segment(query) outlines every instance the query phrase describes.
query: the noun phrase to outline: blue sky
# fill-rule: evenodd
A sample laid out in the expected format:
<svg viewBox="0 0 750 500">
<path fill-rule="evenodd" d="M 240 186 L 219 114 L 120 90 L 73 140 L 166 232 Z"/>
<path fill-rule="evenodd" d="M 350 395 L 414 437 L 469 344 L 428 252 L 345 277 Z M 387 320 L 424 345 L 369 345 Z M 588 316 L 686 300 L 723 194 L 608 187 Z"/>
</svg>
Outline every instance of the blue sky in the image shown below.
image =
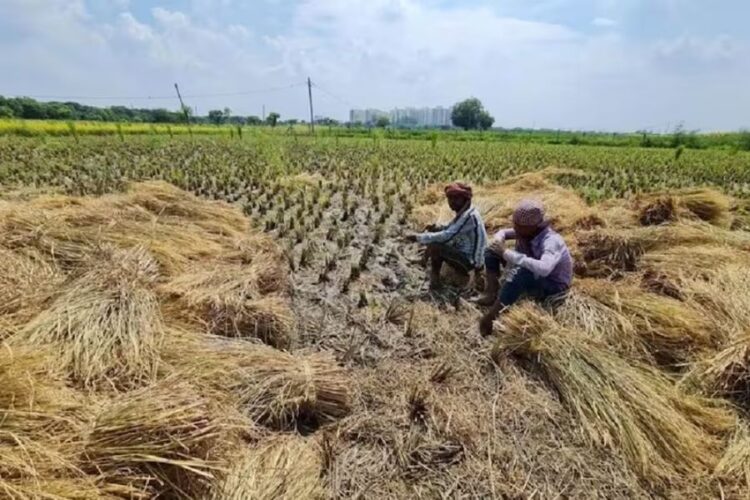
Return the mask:
<svg viewBox="0 0 750 500">
<path fill-rule="evenodd" d="M 248 92 L 300 84 L 308 76 L 328 93 L 316 90 L 316 113 L 345 120 L 349 107 L 446 106 L 468 96 L 480 97 L 501 126 L 615 130 L 665 130 L 681 123 L 689 129 L 732 130 L 750 126 L 750 5 L 746 0 L 601 0 L 205 0 L 0 0 L 0 94 L 99 97 L 103 99 L 78 99 L 85 103 L 177 107 L 174 99 L 141 99 L 145 96 L 170 96 L 175 80 L 200 113 L 226 105 L 236 114 L 260 114 L 263 106 L 286 117 L 306 117 L 306 90 L 300 86 L 265 92 Z M 242 95 L 210 96 L 221 93 Z"/>
</svg>

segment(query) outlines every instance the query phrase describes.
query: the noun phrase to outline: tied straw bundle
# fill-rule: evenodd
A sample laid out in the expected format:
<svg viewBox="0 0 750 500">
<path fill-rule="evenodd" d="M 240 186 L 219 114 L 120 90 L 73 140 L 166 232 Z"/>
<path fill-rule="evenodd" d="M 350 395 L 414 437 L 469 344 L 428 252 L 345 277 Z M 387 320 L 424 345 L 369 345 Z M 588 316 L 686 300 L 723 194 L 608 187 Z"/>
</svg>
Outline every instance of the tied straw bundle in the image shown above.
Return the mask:
<svg viewBox="0 0 750 500">
<path fill-rule="evenodd" d="M 508 353 L 518 355 L 529 361 L 532 369 L 539 370 L 545 379 L 560 395 L 564 403 L 574 415 L 593 444 L 619 449 L 635 472 L 647 483 L 664 485 L 680 474 L 707 474 L 717 466 L 720 458 L 721 436 L 734 427 L 736 420 L 734 414 L 716 402 L 684 393 L 665 375 L 645 363 L 628 361 L 611 352 L 608 348 L 576 332 L 563 328 L 548 314 L 536 306 L 525 304 L 509 310 L 502 322 L 503 333 L 493 350 L 493 357 L 498 361 Z"/>
</svg>

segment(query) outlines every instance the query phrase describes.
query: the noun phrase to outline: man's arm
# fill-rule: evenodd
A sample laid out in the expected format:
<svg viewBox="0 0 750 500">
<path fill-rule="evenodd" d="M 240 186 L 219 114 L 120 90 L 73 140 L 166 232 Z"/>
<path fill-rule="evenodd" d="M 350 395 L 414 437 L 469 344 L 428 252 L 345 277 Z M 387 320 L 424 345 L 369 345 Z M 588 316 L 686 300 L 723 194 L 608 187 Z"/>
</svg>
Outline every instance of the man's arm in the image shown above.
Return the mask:
<svg viewBox="0 0 750 500">
<path fill-rule="evenodd" d="M 516 239 L 516 235 L 514 229 L 510 228 L 502 229 L 495 233 L 494 238 L 501 241 L 512 240 Z"/>
<path fill-rule="evenodd" d="M 486 233 L 483 239 L 480 234 L 484 229 L 483 223 L 479 217 L 475 217 L 473 218 L 475 226 L 474 229 L 476 238 L 474 252 L 474 266 L 476 270 L 480 270 L 484 268 L 484 256 L 487 244 Z"/>
<path fill-rule="evenodd" d="M 443 243 L 448 241 L 457 235 L 465 223 L 468 215 L 468 210 L 458 219 L 454 221 L 444 229 L 438 231 L 421 233 L 416 236 L 418 242 L 422 244 Z"/>
<path fill-rule="evenodd" d="M 545 243 L 542 255 L 540 259 L 534 259 L 514 250 L 506 249 L 502 256 L 510 263 L 524 268 L 530 270 L 536 277 L 546 277 L 550 275 L 560 261 L 564 253 L 565 248 L 565 244 L 556 238 Z"/>
</svg>

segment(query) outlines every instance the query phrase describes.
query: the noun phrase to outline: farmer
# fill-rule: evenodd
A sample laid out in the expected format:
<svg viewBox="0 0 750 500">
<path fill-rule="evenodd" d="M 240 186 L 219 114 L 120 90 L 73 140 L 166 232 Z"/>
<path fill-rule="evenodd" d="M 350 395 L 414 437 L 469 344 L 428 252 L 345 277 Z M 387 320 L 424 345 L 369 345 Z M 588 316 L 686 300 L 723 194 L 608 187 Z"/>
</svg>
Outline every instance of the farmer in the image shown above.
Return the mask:
<svg viewBox="0 0 750 500">
<path fill-rule="evenodd" d="M 449 207 L 457 214 L 447 226 L 438 226 L 434 225 L 427 228 L 427 232 L 406 236 L 408 241 L 417 242 L 427 246 L 426 254 L 431 264 L 430 287 L 435 289 L 440 287 L 440 272 L 444 262 L 463 274 L 468 274 L 473 271 L 476 275 L 483 266 L 483 257 L 487 241 L 487 236 L 484 224 L 480 215 L 476 208 L 472 206 L 472 188 L 466 184 L 455 182 L 445 187 L 445 193 Z"/>
<path fill-rule="evenodd" d="M 514 304 L 524 295 L 540 301 L 563 298 L 571 285 L 573 268 L 571 255 L 567 246 L 562 237 L 551 228 L 540 201 L 525 199 L 518 204 L 513 213 L 513 229 L 505 229 L 497 232 L 485 254 L 485 264 L 487 276 L 485 294 L 478 302 L 482 305 L 491 306 L 480 322 L 480 331 L 484 336 L 492 332 L 492 324 L 503 309 Z M 512 266 L 501 290 L 499 284 L 501 266 Z M 516 250 L 505 249 L 505 241 L 516 239 Z"/>
</svg>

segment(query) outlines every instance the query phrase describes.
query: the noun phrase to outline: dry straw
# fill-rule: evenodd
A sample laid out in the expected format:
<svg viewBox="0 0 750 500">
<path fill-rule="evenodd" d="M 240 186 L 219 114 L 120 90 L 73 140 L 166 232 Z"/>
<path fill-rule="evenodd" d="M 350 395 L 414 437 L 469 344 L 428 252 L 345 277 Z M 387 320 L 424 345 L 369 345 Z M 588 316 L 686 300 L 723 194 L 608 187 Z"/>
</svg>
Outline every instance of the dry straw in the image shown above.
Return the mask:
<svg viewBox="0 0 750 500">
<path fill-rule="evenodd" d="M 312 500 L 326 498 L 321 478 L 322 472 L 321 450 L 317 444 L 312 440 L 293 435 L 275 437 L 255 447 L 246 447 L 239 451 L 231 460 L 231 466 L 221 479 L 212 498 L 216 500 L 242 500 L 308 499 Z"/>
<path fill-rule="evenodd" d="M 87 471 L 103 476 L 113 491 L 126 491 L 135 496 L 167 493 L 178 498 L 199 498 L 207 492 L 215 470 L 220 466 L 212 457 L 215 450 L 224 446 L 223 440 L 229 435 L 230 424 L 219 407 L 197 393 L 196 388 L 173 376 L 157 384 L 128 394 L 103 405 L 96 413 L 84 443 L 83 466 Z"/>
<path fill-rule="evenodd" d="M 680 362 L 689 359 L 694 355 L 715 346 L 718 341 L 719 334 L 714 326 L 704 314 L 684 303 L 672 298 L 643 291 L 639 287 L 623 283 L 615 284 L 600 280 L 577 280 L 575 288 L 578 292 L 599 303 L 602 307 L 596 306 L 600 313 L 608 309 L 607 316 L 615 319 L 611 326 L 617 326 L 624 336 L 622 340 L 628 340 L 635 334 L 648 351 L 660 361 L 666 363 Z"/>
<path fill-rule="evenodd" d="M 575 416 L 593 444 L 619 449 L 635 472 L 647 483 L 663 484 L 682 474 L 706 475 L 716 467 L 720 458 L 721 436 L 732 429 L 735 423 L 734 414 L 714 402 L 681 392 L 670 379 L 647 364 L 622 358 L 607 347 L 577 332 L 563 328 L 550 316 L 536 306 L 522 305 L 509 311 L 503 319 L 503 334 L 492 352 L 495 359 L 501 359 L 506 352 L 520 355 L 552 385 Z"/>
<path fill-rule="evenodd" d="M 313 426 L 334 422 L 350 412 L 350 386 L 347 375 L 331 356 L 321 353 L 304 356 L 297 356 L 265 346 L 240 340 L 207 337 L 203 338 L 183 332 L 172 336 L 174 340 L 168 350 L 167 356 L 174 369 L 183 371 L 200 380 L 201 384 L 219 393 L 228 394 L 247 416 L 260 423 L 279 429 Z"/>
<path fill-rule="evenodd" d="M 176 299 L 175 303 L 167 308 L 170 315 L 179 318 L 192 318 L 206 327 L 211 333 L 233 337 L 256 337 L 277 348 L 290 348 L 292 341 L 294 318 L 286 300 L 280 296 L 268 294 L 282 292 L 286 286 L 286 270 L 275 255 L 260 253 L 248 263 L 205 263 L 200 267 L 177 276 L 162 287 L 163 292 Z"/>
<path fill-rule="evenodd" d="M 655 193 L 640 198 L 636 203 L 636 208 L 639 213 L 639 222 L 643 225 L 655 225 L 673 222 L 679 219 L 698 219 L 719 227 L 728 228 L 732 222 L 730 211 L 732 207 L 732 199 L 717 190 L 706 188 L 700 188 L 667 193 Z"/>
<path fill-rule="evenodd" d="M 110 385 L 117 387 L 130 387 L 146 383 L 154 379 L 159 361 L 158 351 L 164 337 L 160 310 L 156 294 L 149 288 L 157 277 L 157 264 L 143 248 L 134 248 L 126 251 L 112 249 L 103 260 L 91 261 L 91 270 L 69 283 L 62 294 L 45 310 L 38 315 L 10 340 L 16 345 L 51 346 L 57 353 L 56 361 L 67 370 L 72 380 L 84 387 L 100 387 Z"/>
</svg>

